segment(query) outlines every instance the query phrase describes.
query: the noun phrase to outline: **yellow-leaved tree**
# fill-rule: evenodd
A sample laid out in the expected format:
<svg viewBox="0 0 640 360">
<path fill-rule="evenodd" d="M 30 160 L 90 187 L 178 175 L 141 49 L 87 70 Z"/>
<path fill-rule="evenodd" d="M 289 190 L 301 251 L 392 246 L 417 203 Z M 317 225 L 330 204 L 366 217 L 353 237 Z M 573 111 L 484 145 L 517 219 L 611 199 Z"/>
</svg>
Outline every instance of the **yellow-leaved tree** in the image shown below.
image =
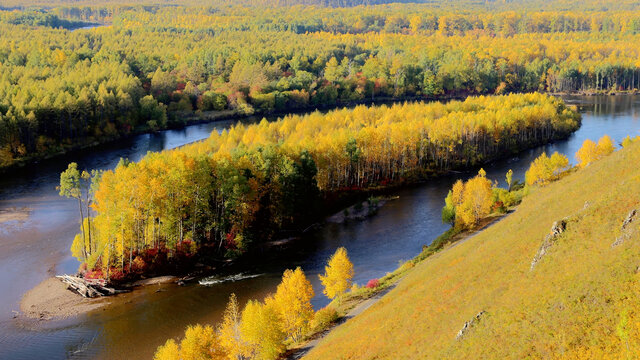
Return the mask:
<svg viewBox="0 0 640 360">
<path fill-rule="evenodd" d="M 632 138 L 628 134 L 623 140 L 621 144 L 623 148 L 624 147 L 625 148 L 629 146 L 635 142 L 639 140 L 640 140 L 640 136 L 635 136 L 637 137 Z"/>
<path fill-rule="evenodd" d="M 581 169 L 585 167 L 594 161 L 596 161 L 598 157 L 597 144 L 593 141 L 587 138 L 583 143 L 580 149 L 576 153 L 576 157 L 579 161 L 578 165 Z"/>
<path fill-rule="evenodd" d="M 324 287 L 324 294 L 329 298 L 334 299 L 342 294 L 352 286 L 352 280 L 354 273 L 353 266 L 344 247 L 339 247 L 329 260 L 327 266 L 325 266 L 325 274 L 319 276 L 320 280 Z"/>
<path fill-rule="evenodd" d="M 243 339 L 240 328 L 241 316 L 239 307 L 236 295 L 232 293 L 224 313 L 222 321 L 218 328 L 219 338 L 220 344 L 227 354 L 229 360 L 243 360 L 243 355 L 246 351 L 246 344 Z"/>
<path fill-rule="evenodd" d="M 258 301 L 249 301 L 242 312 L 240 329 L 243 339 L 246 343 L 243 356 L 246 358 L 260 360 L 272 360 L 277 359 L 284 350 L 284 341 L 286 336 L 281 327 L 278 311 L 272 298 L 268 298 L 264 304 Z"/>
<path fill-rule="evenodd" d="M 463 187 L 462 197 L 462 201 L 460 205 L 456 207 L 456 220 L 465 227 L 472 228 L 480 222 L 478 221 L 491 213 L 491 207 L 493 203 L 492 183 L 486 177 L 486 172 L 481 168 L 478 175 L 466 182 Z"/>
<path fill-rule="evenodd" d="M 578 159 L 580 168 L 584 168 L 591 163 L 600 159 L 605 156 L 611 154 L 615 149 L 612 139 L 608 135 L 604 135 L 604 136 L 600 138 L 597 144 L 593 141 L 589 139 L 585 140 L 582 146 L 576 153 L 576 158 Z"/>
<path fill-rule="evenodd" d="M 313 288 L 300 267 L 293 270 L 286 270 L 273 298 L 274 303 L 278 311 L 281 321 L 282 328 L 286 335 L 294 341 L 299 340 L 302 335 L 309 329 L 309 324 L 314 314 L 313 308 L 311 304 L 311 300 L 314 296 Z"/>
<path fill-rule="evenodd" d="M 614 152 L 615 148 L 615 147 L 612 140 L 608 135 L 603 135 L 599 140 L 597 145 L 597 149 L 599 157 L 600 158 L 601 158 L 610 154 Z"/>
<path fill-rule="evenodd" d="M 454 184 L 452 190 L 452 200 L 454 207 L 458 207 L 462 204 L 464 197 L 464 184 L 462 180 L 457 180 Z"/>
<path fill-rule="evenodd" d="M 178 345 L 173 339 L 169 339 L 165 344 L 159 347 L 156 351 L 154 356 L 154 360 L 180 360 L 180 350 Z"/>
<path fill-rule="evenodd" d="M 564 155 L 554 152 L 550 158 L 543 152 L 540 156 L 533 161 L 525 175 L 525 180 L 528 186 L 537 184 L 542 185 L 559 178 L 562 172 L 566 170 L 569 164 L 568 158 Z"/>
<path fill-rule="evenodd" d="M 213 327 L 198 325 L 187 327 L 184 338 L 179 345 L 172 339 L 168 340 L 164 345 L 158 348 L 154 356 L 154 360 L 199 360 L 203 359 L 210 360 L 217 360 L 228 359 L 224 350 L 220 345 L 218 337 Z"/>
<path fill-rule="evenodd" d="M 213 327 L 209 326 L 196 325 L 194 326 L 189 326 L 185 332 L 185 336 L 180 343 L 180 355 L 181 360 L 196 360 L 205 359 L 218 360 L 227 359 L 226 354 L 220 345 L 218 337 Z"/>
</svg>

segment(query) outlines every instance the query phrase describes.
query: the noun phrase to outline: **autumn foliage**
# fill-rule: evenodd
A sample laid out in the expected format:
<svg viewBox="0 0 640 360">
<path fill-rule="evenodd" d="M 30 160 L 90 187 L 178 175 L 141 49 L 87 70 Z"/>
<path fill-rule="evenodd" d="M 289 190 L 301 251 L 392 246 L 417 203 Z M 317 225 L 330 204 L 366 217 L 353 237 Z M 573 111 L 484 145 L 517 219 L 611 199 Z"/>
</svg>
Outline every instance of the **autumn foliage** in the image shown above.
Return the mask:
<svg viewBox="0 0 640 360">
<path fill-rule="evenodd" d="M 582 168 L 586 167 L 593 162 L 598 160 L 612 153 L 615 149 L 612 139 L 607 135 L 605 135 L 599 139 L 597 144 L 593 141 L 589 139 L 585 140 L 582 146 L 576 153 L 576 157 L 579 162 L 578 166 Z"/>
<path fill-rule="evenodd" d="M 558 180 L 533 189 L 513 213 L 463 242 L 419 263 L 375 306 L 338 327 L 306 355 L 306 359 L 412 359 L 635 359 L 640 351 L 640 296 L 638 234 L 640 230 L 636 210 L 640 208 L 640 144 L 631 142 L 624 148 L 586 166 L 567 173 Z M 531 271 L 531 262 L 545 242 L 553 223 L 566 219 L 566 228 Z M 458 341 L 455 335 L 482 310 L 484 315 Z"/>
<path fill-rule="evenodd" d="M 282 228 L 295 229 L 316 220 L 324 196 L 416 181 L 436 172 L 465 167 L 515 151 L 566 136 L 580 125 L 579 115 L 554 96 L 530 94 L 470 98 L 446 103 L 410 103 L 337 110 L 323 114 L 293 115 L 274 122 L 263 121 L 249 125 L 239 124 L 222 133 L 214 132 L 207 140 L 175 150 L 149 154 L 137 164 L 123 160 L 114 170 L 94 175 L 90 188 L 91 212 L 73 246 L 74 254 L 91 269 L 101 268 L 106 275 L 111 268 L 124 272 L 132 272 L 134 259 L 150 249 L 167 249 L 167 260 L 176 266 L 204 250 L 218 257 L 236 257 L 248 251 L 257 242 L 272 239 Z M 482 203 L 465 202 L 459 217 L 469 224 L 484 210 Z M 468 191 L 479 192 L 475 182 Z M 145 266 L 154 267 L 153 260 Z"/>
<path fill-rule="evenodd" d="M 341 247 L 331 256 L 325 269 L 325 273 L 319 277 L 324 287 L 324 294 L 329 298 L 333 299 L 338 297 L 349 289 L 351 288 L 354 270 L 345 248 Z"/>
<path fill-rule="evenodd" d="M 564 155 L 554 152 L 550 158 L 544 152 L 540 156 L 533 161 L 525 175 L 525 180 L 527 185 L 533 185 L 537 184 L 542 185 L 559 178 L 562 172 L 568 169 L 569 163 L 568 158 Z"/>
<path fill-rule="evenodd" d="M 477 225 L 480 220 L 491 213 L 494 202 L 493 187 L 491 181 L 486 178 L 486 174 L 482 168 L 477 175 L 465 182 L 459 180 L 454 184 L 452 189 L 445 200 L 445 206 L 443 210 L 443 220 L 446 222 L 451 222 L 463 228 L 472 228 Z"/>
</svg>

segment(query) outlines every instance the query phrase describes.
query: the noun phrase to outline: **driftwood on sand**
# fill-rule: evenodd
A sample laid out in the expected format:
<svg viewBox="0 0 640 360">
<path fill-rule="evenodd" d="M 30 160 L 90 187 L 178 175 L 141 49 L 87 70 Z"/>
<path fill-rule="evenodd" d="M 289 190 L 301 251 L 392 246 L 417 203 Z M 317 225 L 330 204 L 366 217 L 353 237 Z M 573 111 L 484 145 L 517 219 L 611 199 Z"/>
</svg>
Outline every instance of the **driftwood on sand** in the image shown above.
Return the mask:
<svg viewBox="0 0 640 360">
<path fill-rule="evenodd" d="M 56 277 L 69 286 L 74 291 L 86 298 L 93 298 L 101 296 L 106 296 L 113 295 L 124 292 L 128 290 L 119 290 L 105 286 L 107 285 L 105 280 L 97 279 L 86 279 L 69 275 L 61 275 Z"/>
</svg>

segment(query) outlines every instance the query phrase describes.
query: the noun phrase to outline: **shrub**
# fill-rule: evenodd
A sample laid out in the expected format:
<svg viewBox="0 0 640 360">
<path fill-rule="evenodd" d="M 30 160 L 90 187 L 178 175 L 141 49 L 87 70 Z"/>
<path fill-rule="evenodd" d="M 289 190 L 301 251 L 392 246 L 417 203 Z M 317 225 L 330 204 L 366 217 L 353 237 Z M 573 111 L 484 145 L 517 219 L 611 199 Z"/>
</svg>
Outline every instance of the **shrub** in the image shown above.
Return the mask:
<svg viewBox="0 0 640 360">
<path fill-rule="evenodd" d="M 370 279 L 366 285 L 366 288 L 370 289 L 374 289 L 378 287 L 380 284 L 378 279 Z"/>
<path fill-rule="evenodd" d="M 322 331 L 334 323 L 339 319 L 339 315 L 336 309 L 330 306 L 321 309 L 316 312 L 313 319 L 311 323 L 312 328 L 314 332 Z"/>
<path fill-rule="evenodd" d="M 414 267 L 415 265 L 416 264 L 412 261 L 406 261 L 408 262 L 401 263 L 398 269 L 399 272 L 402 272 L 410 269 Z"/>
</svg>

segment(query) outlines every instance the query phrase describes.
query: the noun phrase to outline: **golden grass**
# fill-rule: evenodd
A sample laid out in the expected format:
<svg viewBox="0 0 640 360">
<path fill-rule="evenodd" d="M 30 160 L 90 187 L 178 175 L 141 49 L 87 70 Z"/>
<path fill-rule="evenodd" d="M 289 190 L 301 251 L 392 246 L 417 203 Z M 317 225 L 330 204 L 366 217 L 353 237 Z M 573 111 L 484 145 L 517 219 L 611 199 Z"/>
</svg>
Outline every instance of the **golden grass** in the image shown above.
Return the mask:
<svg viewBox="0 0 640 360">
<path fill-rule="evenodd" d="M 362 314 L 338 327 L 307 355 L 306 359 L 522 359 L 553 358 L 607 358 L 634 359 L 640 351 L 640 276 L 637 270 L 640 263 L 640 231 L 620 246 L 610 246 L 621 233 L 620 226 L 630 210 L 640 207 L 640 144 L 635 144 L 545 187 L 535 189 L 511 215 L 465 242 L 429 258 L 409 270 L 397 287 Z M 570 216 L 567 228 L 544 258 L 530 271 L 531 262 L 553 222 Z M 482 310 L 487 312 L 462 340 L 454 339 L 464 323 Z M 633 225 L 637 230 L 640 216 Z"/>
</svg>

